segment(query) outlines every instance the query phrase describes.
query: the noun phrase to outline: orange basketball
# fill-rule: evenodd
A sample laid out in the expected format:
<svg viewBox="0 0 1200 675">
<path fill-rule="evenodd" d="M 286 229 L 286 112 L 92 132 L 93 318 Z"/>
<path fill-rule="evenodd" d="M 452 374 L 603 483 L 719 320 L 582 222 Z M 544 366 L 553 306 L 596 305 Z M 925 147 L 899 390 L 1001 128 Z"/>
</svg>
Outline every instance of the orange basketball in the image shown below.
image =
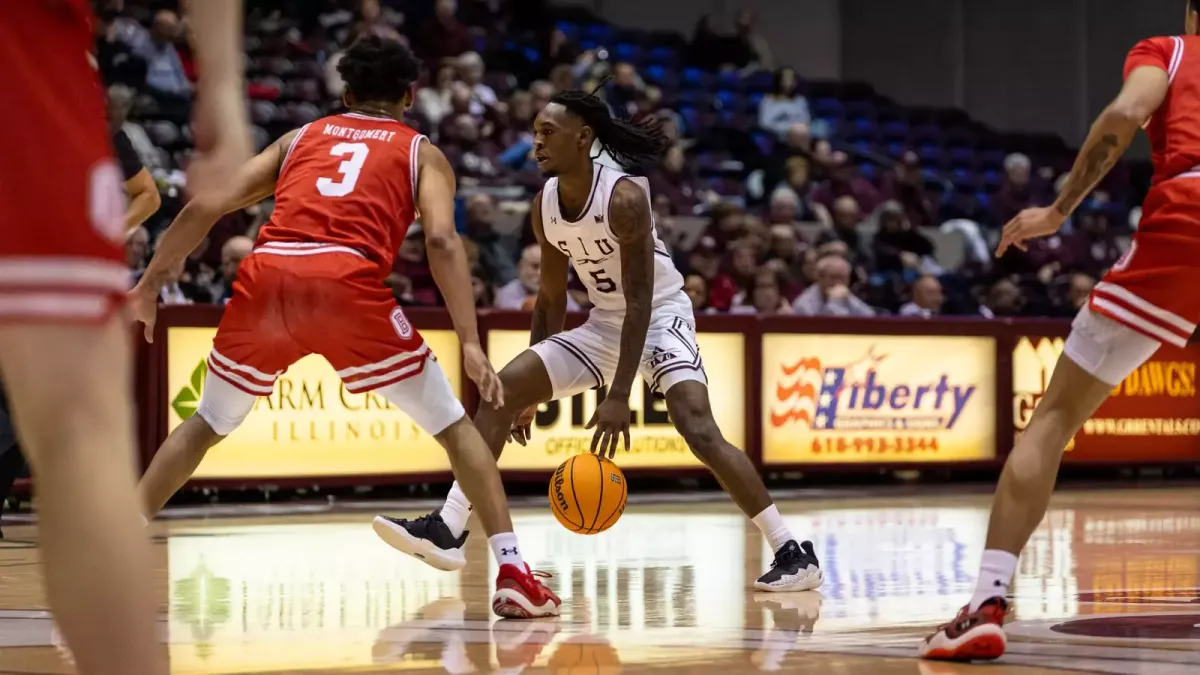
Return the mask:
<svg viewBox="0 0 1200 675">
<path fill-rule="evenodd" d="M 607 640 L 593 636 L 579 636 L 561 642 L 552 654 L 547 665 L 550 672 L 554 675 L 616 675 L 621 672 L 622 666 L 617 651 Z"/>
<path fill-rule="evenodd" d="M 628 487 L 622 472 L 613 462 L 598 455 L 587 453 L 573 456 L 564 462 L 555 472 L 549 487 L 549 496 L 553 512 L 560 523 L 573 532 L 590 535 L 605 531 L 617 522 L 624 510 L 628 494 Z"/>
</svg>

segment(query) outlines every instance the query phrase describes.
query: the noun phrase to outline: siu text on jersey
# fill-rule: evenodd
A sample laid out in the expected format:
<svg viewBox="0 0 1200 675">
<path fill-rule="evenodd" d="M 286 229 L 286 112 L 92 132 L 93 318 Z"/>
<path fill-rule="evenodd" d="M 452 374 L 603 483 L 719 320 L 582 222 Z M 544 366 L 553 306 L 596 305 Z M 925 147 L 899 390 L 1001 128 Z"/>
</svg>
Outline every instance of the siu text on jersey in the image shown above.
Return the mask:
<svg viewBox="0 0 1200 675">
<path fill-rule="evenodd" d="M 385 142 L 390 142 L 397 132 L 380 129 L 356 129 L 326 123 L 322 134 L 330 136 L 357 141 L 362 140 L 381 140 Z"/>
</svg>

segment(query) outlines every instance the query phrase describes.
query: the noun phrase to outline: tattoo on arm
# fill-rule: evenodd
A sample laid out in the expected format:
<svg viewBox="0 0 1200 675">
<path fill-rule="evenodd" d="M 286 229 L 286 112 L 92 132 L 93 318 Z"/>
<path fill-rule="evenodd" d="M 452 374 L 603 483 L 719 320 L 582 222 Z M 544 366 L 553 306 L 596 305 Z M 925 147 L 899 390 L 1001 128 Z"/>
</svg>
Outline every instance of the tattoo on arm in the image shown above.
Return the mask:
<svg viewBox="0 0 1200 675">
<path fill-rule="evenodd" d="M 1064 216 L 1070 215 L 1080 202 L 1107 173 L 1121 155 L 1121 141 L 1115 133 L 1107 133 L 1091 141 L 1081 152 L 1056 205 L 1058 212 Z"/>
<path fill-rule="evenodd" d="M 654 252 L 649 205 L 645 192 L 638 186 L 626 180 L 618 183 L 610 208 L 610 221 L 613 234 L 618 238 L 622 268 L 622 283 L 626 306 L 621 332 L 618 363 L 609 394 L 628 397 L 640 362 L 651 318 L 654 276 Z"/>
</svg>

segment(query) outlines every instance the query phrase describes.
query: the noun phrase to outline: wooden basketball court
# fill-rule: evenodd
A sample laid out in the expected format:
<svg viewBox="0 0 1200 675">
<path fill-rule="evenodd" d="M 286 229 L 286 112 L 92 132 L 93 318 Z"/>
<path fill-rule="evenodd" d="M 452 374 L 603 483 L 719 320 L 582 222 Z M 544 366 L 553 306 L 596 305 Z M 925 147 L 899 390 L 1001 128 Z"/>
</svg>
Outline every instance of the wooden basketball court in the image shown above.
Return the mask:
<svg viewBox="0 0 1200 675">
<path fill-rule="evenodd" d="M 970 595 L 985 535 L 988 495 L 919 495 L 864 498 L 843 493 L 817 494 L 779 504 L 794 531 L 814 541 L 828 577 L 821 592 L 768 595 L 747 590 L 770 559 L 753 525 L 725 501 L 630 506 L 618 524 L 605 534 L 587 537 L 563 530 L 544 505 L 513 513 L 529 563 L 554 575 L 550 583 L 565 600 L 559 621 L 499 622 L 488 613 L 494 567 L 481 532 L 469 538 L 468 567 L 460 573 L 441 573 L 385 547 L 370 530 L 372 510 L 240 508 L 201 520 L 164 520 L 154 524 L 163 637 L 169 641 L 173 673 L 544 673 L 567 674 L 800 672 L 879 675 L 1042 674 L 1067 672 L 1180 674 L 1200 672 L 1200 489 L 1133 490 L 1062 493 L 1021 561 L 1015 586 L 1016 620 L 1010 627 L 1010 654 L 996 666 L 925 664 L 912 658 L 922 635 L 954 614 Z M 72 668 L 55 646 L 38 575 L 37 525 L 9 525 L 0 548 L 0 673 L 71 673 Z M 393 514 L 423 513 L 409 501 Z"/>
</svg>

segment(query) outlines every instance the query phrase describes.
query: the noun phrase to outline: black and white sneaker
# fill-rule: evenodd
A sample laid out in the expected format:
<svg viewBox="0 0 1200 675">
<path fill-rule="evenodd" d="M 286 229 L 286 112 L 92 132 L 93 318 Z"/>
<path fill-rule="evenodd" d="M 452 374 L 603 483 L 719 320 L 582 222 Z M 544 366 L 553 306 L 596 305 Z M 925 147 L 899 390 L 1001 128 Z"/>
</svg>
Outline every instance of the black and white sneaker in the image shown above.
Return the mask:
<svg viewBox="0 0 1200 675">
<path fill-rule="evenodd" d="M 824 577 L 811 542 L 807 541 L 797 544 L 794 540 L 790 540 L 776 552 L 770 569 L 753 584 L 756 590 L 774 592 L 807 591 L 819 588 L 823 583 Z"/>
<path fill-rule="evenodd" d="M 456 571 L 462 569 L 466 564 L 463 546 L 469 533 L 465 530 L 460 537 L 455 538 L 443 520 L 439 509 L 413 520 L 378 516 L 373 520 L 373 529 L 382 540 L 394 549 L 413 556 L 440 570 L 447 571 Z"/>
</svg>

